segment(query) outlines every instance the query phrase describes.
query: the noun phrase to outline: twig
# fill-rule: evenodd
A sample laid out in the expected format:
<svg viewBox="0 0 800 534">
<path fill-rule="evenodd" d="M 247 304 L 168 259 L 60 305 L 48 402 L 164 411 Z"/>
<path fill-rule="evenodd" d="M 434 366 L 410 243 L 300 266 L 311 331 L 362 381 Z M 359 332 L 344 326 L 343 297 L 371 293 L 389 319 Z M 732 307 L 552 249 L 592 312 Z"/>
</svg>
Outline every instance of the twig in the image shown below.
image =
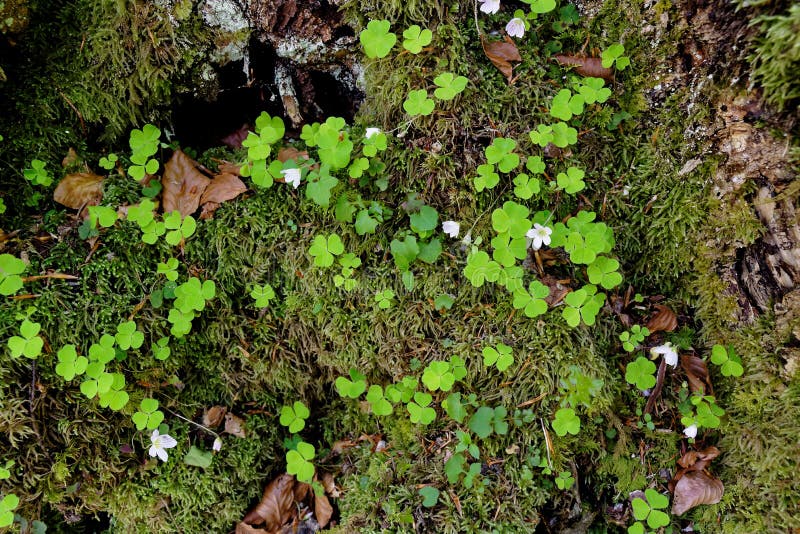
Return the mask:
<svg viewBox="0 0 800 534">
<path fill-rule="evenodd" d="M 77 280 L 80 278 L 78 276 L 60 273 L 53 273 L 49 274 L 43 275 L 38 275 L 23 277 L 22 280 L 25 283 L 39 280 L 44 279 L 56 279 L 73 280 Z"/>
<path fill-rule="evenodd" d="M 657 382 L 655 387 L 649 397 L 643 413 L 647 414 L 651 412 L 654 406 L 656 401 L 660 395 L 664 385 L 666 368 L 666 361 L 663 357 L 658 369 Z"/>
<path fill-rule="evenodd" d="M 77 115 L 79 119 L 84 136 L 86 136 L 87 132 L 84 120 L 81 113 L 67 96 L 59 89 L 56 90 Z"/>
<path fill-rule="evenodd" d="M 173 411 L 168 408 L 164 407 L 164 409 L 176 417 L 186 422 L 196 426 L 208 432 L 216 437 L 216 438 L 221 439 L 221 436 L 216 432 L 179 414 Z"/>
</svg>

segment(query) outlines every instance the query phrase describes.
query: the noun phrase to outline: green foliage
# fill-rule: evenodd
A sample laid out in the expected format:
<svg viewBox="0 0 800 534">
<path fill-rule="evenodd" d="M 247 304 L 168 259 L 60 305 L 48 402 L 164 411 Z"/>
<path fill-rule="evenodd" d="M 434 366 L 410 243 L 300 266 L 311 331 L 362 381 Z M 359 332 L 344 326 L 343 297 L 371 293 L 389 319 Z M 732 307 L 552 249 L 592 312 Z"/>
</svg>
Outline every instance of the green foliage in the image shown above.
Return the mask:
<svg viewBox="0 0 800 534">
<path fill-rule="evenodd" d="M 296 444 L 296 448 L 288 451 L 286 455 L 287 469 L 287 473 L 296 476 L 297 480 L 302 482 L 311 483 L 315 470 L 313 463 L 310 461 L 315 458 L 316 452 L 314 446 L 303 441 Z"/>
<path fill-rule="evenodd" d="M 340 237 L 336 234 L 332 234 L 328 236 L 321 235 L 315 236 L 314 240 L 308 252 L 314 259 L 314 265 L 321 267 L 328 267 L 334 264 L 334 256 L 341 255 L 344 251 L 344 246 Z"/>
<path fill-rule="evenodd" d="M 410 417 L 411 422 L 426 425 L 432 423 L 436 417 L 436 412 L 430 405 L 432 401 L 432 396 L 429 394 L 421 392 L 416 392 L 413 397 L 413 401 L 408 402 L 406 407 Z"/>
<path fill-rule="evenodd" d="M 332 190 L 339 184 L 339 180 L 330 174 L 330 163 L 324 163 L 317 171 L 313 170 L 307 175 L 306 198 L 323 207 L 329 207 Z M 349 161 L 350 153 L 352 150 L 352 142 L 349 141 L 345 142 L 338 142 L 334 148 L 332 148 L 334 155 L 330 156 L 339 164 L 345 160 Z M 365 158 L 360 158 L 364 164 Z M 345 161 L 344 165 L 348 165 Z"/>
<path fill-rule="evenodd" d="M 182 242 L 187 238 L 193 235 L 196 229 L 196 221 L 190 214 L 182 218 L 180 212 L 176 210 L 164 216 L 164 227 L 166 231 L 165 240 L 168 244 L 175 246 Z"/>
<path fill-rule="evenodd" d="M 527 290 L 523 287 L 517 288 L 513 293 L 513 305 L 515 309 L 521 309 L 526 317 L 532 318 L 544 314 L 548 308 L 547 303 L 544 299 L 550 294 L 550 289 L 538 280 L 534 280 L 529 285 Z"/>
<path fill-rule="evenodd" d="M 268 306 L 270 301 L 275 298 L 275 292 L 271 285 L 267 283 L 263 285 L 254 284 L 250 292 L 250 296 L 254 299 L 254 306 L 258 308 L 264 308 Z"/>
<path fill-rule="evenodd" d="M 118 215 L 116 210 L 108 206 L 89 206 L 88 209 L 90 225 L 93 228 L 97 228 L 98 225 L 103 228 L 109 228 L 113 226 L 117 220 Z"/>
<path fill-rule="evenodd" d="M 604 383 L 602 379 L 592 377 L 592 376 L 585 374 L 581 368 L 572 364 L 569 368 L 570 372 L 566 379 L 562 378 L 559 382 L 562 398 L 562 407 L 571 407 L 576 408 L 581 405 L 588 408 L 592 405 L 593 398 L 599 395 L 601 389 Z"/>
<path fill-rule="evenodd" d="M 139 410 L 132 415 L 132 420 L 138 431 L 146 430 L 151 431 L 159 427 L 164 419 L 164 414 L 158 409 L 159 405 L 158 399 L 146 398 L 140 401 Z"/>
<path fill-rule="evenodd" d="M 161 361 L 168 359 L 171 353 L 170 347 L 168 346 L 170 339 L 169 337 L 162 337 L 152 346 L 153 354 L 154 358 Z"/>
<path fill-rule="evenodd" d="M 126 321 L 128 322 L 120 323 L 117 327 L 117 332 L 115 338 L 117 344 L 121 350 L 135 349 L 141 347 L 144 341 L 144 335 L 141 331 L 137 330 L 137 324 L 133 321 Z"/>
<path fill-rule="evenodd" d="M 637 325 L 633 325 L 630 331 L 623 332 L 619 336 L 620 341 L 623 343 L 623 349 L 628 352 L 633 352 L 637 346 L 639 346 L 650 333 L 648 328 Z"/>
<path fill-rule="evenodd" d="M 558 436 L 564 437 L 568 434 L 577 435 L 580 430 L 581 423 L 579 418 L 576 414 L 574 409 L 570 408 L 561 408 L 558 409 L 552 422 L 552 427 Z"/>
<path fill-rule="evenodd" d="M 427 508 L 432 508 L 438 503 L 440 492 L 437 488 L 430 486 L 424 486 L 418 490 L 419 495 L 423 497 L 423 505 Z"/>
<path fill-rule="evenodd" d="M 499 137 L 494 139 L 491 145 L 485 148 L 484 152 L 488 163 L 492 165 L 497 165 L 500 171 L 506 173 L 510 172 L 519 165 L 520 159 L 518 155 L 512 151 L 516 148 L 516 140 Z"/>
<path fill-rule="evenodd" d="M 585 183 L 583 180 L 585 173 L 583 170 L 575 167 L 569 167 L 566 173 L 559 173 L 557 176 L 557 184 L 559 188 L 564 190 L 569 194 L 574 194 L 585 189 Z"/>
<path fill-rule="evenodd" d="M 463 76 L 457 76 L 449 72 L 444 72 L 434 78 L 434 84 L 438 87 L 434 91 L 434 96 L 441 100 L 451 100 L 465 89 L 468 82 L 467 78 Z"/>
<path fill-rule="evenodd" d="M 566 305 L 562 311 L 562 316 L 570 327 L 577 327 L 582 320 L 584 324 L 589 326 L 593 325 L 597 316 L 605 301 L 605 294 L 597 292 L 595 285 L 585 285 L 580 289 L 571 292 L 563 299 Z"/>
<path fill-rule="evenodd" d="M 622 275 L 618 271 L 620 264 L 616 259 L 610 258 L 603 256 L 597 256 L 594 262 L 588 266 L 587 273 L 589 280 L 592 284 L 599 284 L 605 289 L 609 290 L 619 285 L 622 281 Z"/>
<path fill-rule="evenodd" d="M 302 430 L 305 426 L 305 421 L 310 415 L 309 409 L 300 401 L 295 401 L 292 406 L 283 406 L 280 411 L 279 421 L 281 425 L 286 426 L 291 433 L 296 433 Z"/>
<path fill-rule="evenodd" d="M 643 356 L 639 356 L 638 358 L 626 366 L 625 378 L 628 383 L 634 385 L 641 390 L 646 390 L 655 386 L 656 382 L 655 374 L 656 368 L 655 364 L 651 361 Z"/>
<path fill-rule="evenodd" d="M 175 296 L 174 307 L 182 313 L 187 314 L 195 311 L 200 312 L 205 308 L 206 302 L 214 298 L 216 294 L 216 284 L 211 280 L 207 280 L 201 283 L 199 279 L 195 277 L 191 277 L 185 282 L 176 287 L 175 292 Z"/>
<path fill-rule="evenodd" d="M 729 345 L 727 348 L 716 343 L 712 348 L 711 358 L 711 362 L 719 366 L 723 376 L 741 377 L 743 373 L 743 368 L 740 357 L 736 353 L 733 346 Z"/>
<path fill-rule="evenodd" d="M 648 528 L 655 529 L 669 525 L 670 521 L 669 515 L 661 510 L 667 508 L 669 504 L 669 498 L 648 487 L 645 491 L 646 500 L 637 497 L 631 502 L 634 518 L 639 521 L 647 521 Z"/>
<path fill-rule="evenodd" d="M 63 377 L 66 381 L 70 381 L 77 376 L 82 375 L 85 371 L 88 364 L 88 359 L 83 356 L 78 356 L 76 350 L 75 346 L 70 344 L 63 347 L 58 351 L 57 356 L 59 362 L 56 366 L 55 370 L 58 375 Z"/>
<path fill-rule="evenodd" d="M 429 98 L 426 89 L 411 90 L 403 104 L 403 108 L 409 115 L 414 116 L 421 115 L 426 116 L 431 114 L 435 106 L 434 100 Z"/>
<path fill-rule="evenodd" d="M 514 193 L 519 199 L 528 200 L 540 192 L 541 186 L 540 180 L 537 178 L 533 178 L 524 173 L 520 173 L 513 181 L 515 186 Z"/>
<path fill-rule="evenodd" d="M 393 414 L 393 407 L 391 402 L 385 397 L 383 388 L 378 385 L 371 385 L 367 392 L 366 399 L 370 406 L 373 413 L 378 416 L 387 416 Z"/>
<path fill-rule="evenodd" d="M 540 14 L 548 13 L 556 8 L 556 0 L 521 0 L 525 3 L 530 5 L 531 13 Z"/>
<path fill-rule="evenodd" d="M 449 362 L 439 361 L 434 361 L 427 366 L 424 371 L 421 379 L 423 384 L 431 391 L 441 390 L 444 391 L 450 391 L 455 383 L 456 379 Z"/>
<path fill-rule="evenodd" d="M 564 122 L 558 122 L 551 126 L 540 124 L 536 129 L 529 132 L 529 136 L 532 142 L 543 148 L 552 143 L 559 148 L 563 148 L 577 143 L 577 130 L 569 126 Z"/>
<path fill-rule="evenodd" d="M 44 186 L 48 186 L 52 184 L 53 178 L 51 174 L 45 168 L 47 164 L 43 161 L 37 159 L 33 159 L 30 164 L 29 168 L 24 169 L 23 174 L 24 178 L 34 185 Z"/>
<path fill-rule="evenodd" d="M 14 515 L 13 511 L 19 506 L 19 499 L 16 494 L 10 493 L 11 494 L 6 494 L 0 502 L 0 528 L 11 526 L 14 521 Z"/>
<path fill-rule="evenodd" d="M 800 4 L 790 3 L 787 11 L 758 17 L 751 23 L 759 26 L 760 34 L 756 40 L 755 50 L 751 57 L 753 82 L 763 87 L 765 100 L 781 111 L 791 106 L 794 101 L 800 97 L 800 84 L 796 75 L 800 67 L 800 34 L 797 30 L 800 25 Z"/>
<path fill-rule="evenodd" d="M 211 466 L 213 457 L 212 453 L 209 451 L 204 451 L 193 444 L 183 459 L 184 464 L 201 468 L 206 469 Z"/>
<path fill-rule="evenodd" d="M 374 300 L 379 309 L 387 309 L 391 307 L 395 295 L 394 291 L 390 289 L 385 289 L 387 290 L 379 291 L 374 295 Z"/>
<path fill-rule="evenodd" d="M 340 396 L 353 399 L 359 398 L 363 394 L 366 389 L 366 377 L 355 369 L 351 368 L 349 372 L 350 379 L 342 376 L 338 377 L 335 381 L 336 388 Z"/>
<path fill-rule="evenodd" d="M 478 175 L 473 180 L 473 184 L 477 192 L 481 192 L 485 189 L 493 189 L 499 182 L 499 174 L 496 173 L 494 169 L 494 165 L 486 163 L 478 166 L 477 171 Z"/>
<path fill-rule="evenodd" d="M 411 26 L 403 32 L 404 39 L 402 44 L 404 49 L 413 54 L 419 54 L 422 50 L 422 48 L 430 44 L 432 40 L 432 32 L 428 29 L 423 29 L 416 24 Z"/>
<path fill-rule="evenodd" d="M 617 43 L 612 45 L 603 51 L 601 56 L 602 62 L 602 67 L 607 68 L 614 66 L 621 71 L 630 65 L 630 59 L 626 56 L 623 55 L 625 50 L 624 45 Z"/>
<path fill-rule="evenodd" d="M 581 96 L 586 104 L 602 103 L 606 102 L 611 95 L 611 89 L 604 87 L 605 81 L 601 78 L 587 77 L 582 79 L 578 87 L 578 92 Z"/>
<path fill-rule="evenodd" d="M 500 275 L 502 268 L 496 261 L 491 260 L 488 254 L 483 251 L 477 251 L 470 254 L 467 258 L 467 262 L 463 272 L 464 276 L 469 279 L 472 285 L 476 287 L 482 287 L 485 281 L 493 282 L 497 281 Z"/>
<path fill-rule="evenodd" d="M 575 481 L 570 471 L 562 471 L 555 479 L 555 483 L 557 488 L 561 490 L 567 490 L 571 488 Z"/>
<path fill-rule="evenodd" d="M 681 422 L 685 427 L 695 425 L 699 428 L 719 428 L 721 421 L 721 417 L 725 415 L 724 409 L 717 405 L 716 400 L 713 396 L 707 395 L 693 394 L 688 400 L 683 402 L 679 407 L 682 415 Z"/>
<path fill-rule="evenodd" d="M 128 169 L 129 176 L 140 182 L 147 174 L 155 174 L 159 168 L 159 164 L 157 160 L 151 158 L 157 153 L 160 142 L 161 131 L 152 124 L 145 124 L 141 130 L 137 129 L 133 129 L 130 134 L 129 141 L 129 145 L 132 150 L 130 160 L 133 164 Z"/>
<path fill-rule="evenodd" d="M 25 271 L 27 267 L 24 261 L 15 257 L 10 254 L 5 253 L 0 255 L 0 295 L 7 296 L 15 294 L 23 285 L 21 274 Z"/>
<path fill-rule="evenodd" d="M 170 258 L 165 262 L 159 262 L 157 266 L 157 274 L 164 274 L 167 280 L 172 281 L 176 281 L 179 275 L 177 271 L 179 264 L 178 258 Z"/>
<path fill-rule="evenodd" d="M 483 348 L 482 352 L 483 356 L 483 362 L 485 366 L 490 367 L 493 365 L 501 372 L 506 370 L 514 363 L 514 359 L 511 347 L 502 343 L 498 343 L 496 348 L 488 346 Z"/>
<path fill-rule="evenodd" d="M 101 157 L 99 161 L 99 166 L 106 170 L 112 170 L 115 166 L 115 165 L 118 160 L 117 154 L 113 153 L 109 153 L 107 157 L 105 156 Z"/>
<path fill-rule="evenodd" d="M 107 407 L 115 411 L 120 411 L 126 406 L 129 400 L 129 395 L 124 389 L 126 384 L 124 375 L 120 373 L 113 373 L 107 376 L 111 376 L 109 388 L 101 392 L 98 388 L 99 405 L 104 408 Z"/>
<path fill-rule="evenodd" d="M 410 224 L 411 229 L 421 237 L 427 236 L 431 232 L 437 227 L 439 218 L 437 210 L 430 206 L 424 205 L 417 212 L 409 214 Z"/>
<path fill-rule="evenodd" d="M 397 41 L 397 36 L 389 31 L 390 23 L 388 20 L 370 20 L 365 29 L 360 32 L 359 39 L 366 55 L 370 58 L 382 58 L 387 56 Z"/>
<path fill-rule="evenodd" d="M 552 100 L 550 111 L 550 115 L 558 119 L 565 121 L 569 120 L 575 115 L 579 115 L 583 113 L 585 100 L 582 94 L 574 94 L 568 89 L 561 89 Z"/>
<path fill-rule="evenodd" d="M 507 413 L 506 407 L 500 406 L 493 408 L 485 406 L 480 406 L 469 420 L 468 425 L 469 429 L 477 436 L 483 439 L 488 438 L 493 432 L 499 435 L 506 435 L 508 431 L 508 424 L 505 420 Z"/>
<path fill-rule="evenodd" d="M 453 297 L 447 294 L 440 294 L 434 301 L 434 307 L 437 311 L 442 312 L 451 309 L 455 301 Z"/>
<path fill-rule="evenodd" d="M 416 238 L 412 235 L 406 235 L 402 241 L 394 238 L 390 244 L 390 248 L 397 268 L 401 271 L 407 271 L 412 263 L 420 253 L 420 247 L 417 242 Z"/>
<path fill-rule="evenodd" d="M 20 325 L 20 336 L 12 336 L 7 343 L 12 358 L 17 358 L 21 356 L 31 359 L 36 359 L 41 354 L 44 343 L 43 339 L 39 335 L 41 328 L 41 324 L 29 320 L 26 317 Z"/>
</svg>

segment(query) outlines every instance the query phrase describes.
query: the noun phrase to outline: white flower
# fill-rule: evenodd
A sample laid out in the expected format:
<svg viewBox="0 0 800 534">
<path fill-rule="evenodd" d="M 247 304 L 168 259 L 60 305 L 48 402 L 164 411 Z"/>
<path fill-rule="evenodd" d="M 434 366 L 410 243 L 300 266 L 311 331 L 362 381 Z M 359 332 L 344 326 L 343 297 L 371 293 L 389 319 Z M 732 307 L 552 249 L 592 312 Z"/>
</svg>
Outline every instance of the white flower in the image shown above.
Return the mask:
<svg viewBox="0 0 800 534">
<path fill-rule="evenodd" d="M 442 224 L 442 229 L 449 237 L 453 238 L 457 238 L 459 234 L 460 230 L 460 223 L 453 221 L 444 221 Z"/>
<path fill-rule="evenodd" d="M 684 429 L 684 435 L 689 438 L 695 438 L 697 434 L 698 429 L 696 424 L 692 424 Z"/>
<path fill-rule="evenodd" d="M 292 168 L 286 169 L 280 171 L 284 178 L 286 183 L 292 185 L 295 189 L 299 187 L 301 179 L 301 173 L 300 169 L 296 168 Z"/>
<path fill-rule="evenodd" d="M 500 7 L 500 0 L 479 0 L 481 3 L 480 11 L 489 14 L 493 14 L 498 12 Z"/>
<path fill-rule="evenodd" d="M 521 18 L 515 17 L 510 20 L 506 25 L 505 29 L 509 36 L 519 38 L 523 37 L 525 30 L 525 26 L 524 22 Z"/>
<path fill-rule="evenodd" d="M 159 459 L 167 462 L 168 456 L 166 449 L 175 447 L 177 444 L 177 440 L 166 434 L 160 436 L 158 429 L 155 429 L 151 436 L 151 442 L 152 444 L 149 450 L 149 455 L 152 457 L 158 456 Z"/>
<path fill-rule="evenodd" d="M 526 237 L 531 240 L 531 245 L 534 250 L 539 250 L 543 245 L 548 246 L 551 242 L 552 229 L 546 226 L 541 225 L 537 223 L 534 223 L 533 228 L 526 233 Z"/>
<path fill-rule="evenodd" d="M 672 367 L 676 367 L 678 362 L 678 354 L 672 346 L 670 342 L 665 343 L 665 344 L 651 348 L 651 355 L 655 356 L 659 355 L 663 355 L 666 363 Z"/>
<path fill-rule="evenodd" d="M 463 245 L 468 246 L 472 243 L 472 239 L 471 232 L 468 232 L 461 241 Z"/>
<path fill-rule="evenodd" d="M 375 135 L 381 134 L 381 130 L 379 128 L 371 127 L 367 127 L 365 131 L 365 138 L 369 139 L 370 138 Z"/>
<path fill-rule="evenodd" d="M 221 450 L 222 446 L 222 442 L 221 438 L 217 437 L 214 441 L 212 447 L 214 451 L 218 452 Z"/>
</svg>

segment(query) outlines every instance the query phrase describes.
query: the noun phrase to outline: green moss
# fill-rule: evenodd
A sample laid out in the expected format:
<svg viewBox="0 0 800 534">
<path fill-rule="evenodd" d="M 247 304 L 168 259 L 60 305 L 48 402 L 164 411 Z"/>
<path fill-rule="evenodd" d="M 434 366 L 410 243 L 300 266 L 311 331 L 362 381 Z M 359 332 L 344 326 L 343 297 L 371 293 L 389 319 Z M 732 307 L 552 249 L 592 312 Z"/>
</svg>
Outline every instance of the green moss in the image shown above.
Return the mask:
<svg viewBox="0 0 800 534">
<path fill-rule="evenodd" d="M 789 5 L 788 11 L 773 15 L 762 15 L 751 23 L 759 26 L 760 34 L 756 41 L 755 50 L 751 58 L 753 69 L 752 75 L 753 81 L 764 89 L 765 100 L 780 110 L 784 110 L 800 97 L 800 84 L 797 79 L 796 73 L 800 68 L 800 4 Z"/>
</svg>

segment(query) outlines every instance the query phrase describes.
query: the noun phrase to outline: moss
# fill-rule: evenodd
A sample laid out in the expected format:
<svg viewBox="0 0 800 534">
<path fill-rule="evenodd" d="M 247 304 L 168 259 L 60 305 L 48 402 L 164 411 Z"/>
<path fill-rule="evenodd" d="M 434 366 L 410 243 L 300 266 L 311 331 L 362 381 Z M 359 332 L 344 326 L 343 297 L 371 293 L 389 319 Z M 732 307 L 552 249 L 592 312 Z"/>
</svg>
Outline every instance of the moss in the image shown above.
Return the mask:
<svg viewBox="0 0 800 534">
<path fill-rule="evenodd" d="M 800 27 L 800 6 L 795 4 L 789 6 L 787 11 L 773 15 L 763 15 L 755 19 L 752 24 L 758 25 L 761 33 L 756 41 L 754 53 L 751 57 L 753 71 L 752 76 L 753 81 L 764 89 L 765 99 L 779 110 L 783 110 L 792 105 L 800 96 L 800 85 L 795 74 L 800 68 L 800 38 L 798 34 Z"/>
</svg>

